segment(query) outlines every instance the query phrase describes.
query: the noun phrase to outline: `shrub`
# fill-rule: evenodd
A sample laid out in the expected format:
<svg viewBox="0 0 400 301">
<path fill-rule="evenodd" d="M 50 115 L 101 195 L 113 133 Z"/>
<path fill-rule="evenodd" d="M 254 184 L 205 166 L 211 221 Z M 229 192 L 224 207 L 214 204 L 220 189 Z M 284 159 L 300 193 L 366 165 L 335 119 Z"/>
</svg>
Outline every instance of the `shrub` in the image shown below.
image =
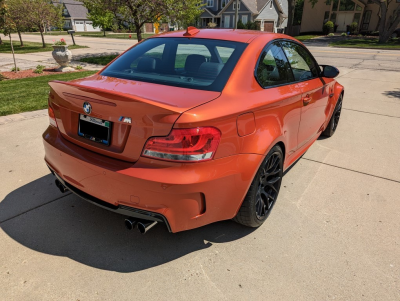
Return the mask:
<svg viewBox="0 0 400 301">
<path fill-rule="evenodd" d="M 77 70 L 81 70 L 84 68 L 80 65 L 78 65 L 74 68 Z"/>
<path fill-rule="evenodd" d="M 323 33 L 324 35 L 328 35 L 329 33 L 333 31 L 334 27 L 334 26 L 333 22 L 329 21 L 325 23 L 323 27 Z"/>
<path fill-rule="evenodd" d="M 207 24 L 209 28 L 214 28 L 218 25 L 216 23 L 210 22 Z"/>
<path fill-rule="evenodd" d="M 33 72 L 38 74 L 42 74 L 45 67 L 46 66 L 41 65 L 37 65 L 35 70 Z"/>
<path fill-rule="evenodd" d="M 329 33 L 328 36 L 335 36 L 335 34 L 333 33 Z"/>
<path fill-rule="evenodd" d="M 347 36 L 347 33 L 344 32 L 340 35 L 343 36 Z"/>
<path fill-rule="evenodd" d="M 245 29 L 245 25 L 243 24 L 242 20 L 239 19 L 238 23 L 237 24 L 237 28 L 240 29 Z"/>
<path fill-rule="evenodd" d="M 20 68 L 18 67 L 16 68 L 14 67 L 10 70 L 14 72 L 16 71 L 20 71 Z"/>
<path fill-rule="evenodd" d="M 353 22 L 350 26 L 350 33 L 353 34 L 357 33 L 358 28 L 358 24 L 357 22 Z"/>
</svg>

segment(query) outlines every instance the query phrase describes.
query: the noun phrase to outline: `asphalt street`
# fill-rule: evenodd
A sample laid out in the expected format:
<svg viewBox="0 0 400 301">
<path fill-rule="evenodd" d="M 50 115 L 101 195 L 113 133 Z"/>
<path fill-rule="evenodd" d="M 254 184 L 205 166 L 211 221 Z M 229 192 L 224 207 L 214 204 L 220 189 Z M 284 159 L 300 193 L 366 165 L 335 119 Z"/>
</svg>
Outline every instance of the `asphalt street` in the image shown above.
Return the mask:
<svg viewBox="0 0 400 301">
<path fill-rule="evenodd" d="M 328 139 L 319 139 L 284 177 L 279 198 L 269 218 L 260 229 L 249 229 L 230 221 L 221 222 L 190 231 L 171 234 L 159 225 L 145 235 L 125 230 L 122 217 L 89 204 L 69 193 L 61 194 L 55 186 L 53 178 L 43 161 L 44 154 L 41 135 L 48 125 L 48 118 L 42 115 L 0 125 L 0 179 L 0 300 L 127 300 L 138 299 L 169 300 L 400 300 L 400 133 L 400 51 L 345 49 L 322 47 L 309 47 L 319 63 L 337 66 L 341 72 L 338 81 L 346 87 L 342 115 L 336 134 Z M 77 38 L 79 44 L 102 45 L 98 52 L 121 51 L 132 41 Z"/>
</svg>

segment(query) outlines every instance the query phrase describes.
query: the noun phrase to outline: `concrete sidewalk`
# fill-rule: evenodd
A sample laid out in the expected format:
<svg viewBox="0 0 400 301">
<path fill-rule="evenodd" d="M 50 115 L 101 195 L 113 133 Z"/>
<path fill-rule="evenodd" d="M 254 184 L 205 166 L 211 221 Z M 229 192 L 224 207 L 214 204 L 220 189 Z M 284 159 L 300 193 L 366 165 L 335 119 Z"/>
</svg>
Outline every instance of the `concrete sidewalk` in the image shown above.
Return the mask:
<svg viewBox="0 0 400 301">
<path fill-rule="evenodd" d="M 127 40 L 107 38 L 99 38 L 75 37 L 76 44 L 89 47 L 90 48 L 71 49 L 73 56 L 71 64 L 73 66 L 80 65 L 88 70 L 100 70 L 103 66 L 84 63 L 79 61 L 80 58 L 90 56 L 95 56 L 119 54 L 138 42 L 135 40 Z M 53 67 L 57 66 L 55 61 L 52 57 L 51 51 L 47 52 L 41 52 L 25 54 L 16 54 L 17 66 L 22 70 L 36 68 L 36 66 L 40 64 L 49 67 Z M 0 53 L 0 71 L 10 71 L 14 65 L 13 58 L 11 53 Z M 66 39 L 68 44 L 72 45 L 72 41 L 70 36 L 45 36 L 46 43 L 53 43 L 53 40 L 58 40 L 62 38 Z M 23 34 L 23 40 L 28 41 L 41 43 L 41 39 L 40 35 Z M 13 35 L 13 39 L 17 41 L 18 37 Z"/>
</svg>

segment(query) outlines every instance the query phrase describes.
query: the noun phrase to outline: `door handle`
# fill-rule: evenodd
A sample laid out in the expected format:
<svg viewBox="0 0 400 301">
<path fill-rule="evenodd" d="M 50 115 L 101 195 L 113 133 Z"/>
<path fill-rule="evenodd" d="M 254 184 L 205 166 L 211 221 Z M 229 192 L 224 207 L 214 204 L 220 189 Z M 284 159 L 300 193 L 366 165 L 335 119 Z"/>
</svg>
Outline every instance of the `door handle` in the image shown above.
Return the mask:
<svg viewBox="0 0 400 301">
<path fill-rule="evenodd" d="M 305 95 L 307 96 L 303 97 L 303 103 L 305 106 L 308 105 L 311 100 L 311 97 L 309 95 Z"/>
</svg>

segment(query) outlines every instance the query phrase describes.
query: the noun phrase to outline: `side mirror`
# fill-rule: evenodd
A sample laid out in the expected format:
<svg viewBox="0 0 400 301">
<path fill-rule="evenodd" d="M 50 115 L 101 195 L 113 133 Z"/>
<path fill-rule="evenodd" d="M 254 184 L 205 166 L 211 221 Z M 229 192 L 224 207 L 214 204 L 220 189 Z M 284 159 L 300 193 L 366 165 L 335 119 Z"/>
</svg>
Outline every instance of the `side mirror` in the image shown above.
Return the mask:
<svg viewBox="0 0 400 301">
<path fill-rule="evenodd" d="M 323 77 L 330 78 L 334 78 L 338 76 L 340 72 L 339 71 L 336 67 L 331 66 L 327 65 L 320 65 L 320 66 L 322 69 L 321 76 Z"/>
</svg>

